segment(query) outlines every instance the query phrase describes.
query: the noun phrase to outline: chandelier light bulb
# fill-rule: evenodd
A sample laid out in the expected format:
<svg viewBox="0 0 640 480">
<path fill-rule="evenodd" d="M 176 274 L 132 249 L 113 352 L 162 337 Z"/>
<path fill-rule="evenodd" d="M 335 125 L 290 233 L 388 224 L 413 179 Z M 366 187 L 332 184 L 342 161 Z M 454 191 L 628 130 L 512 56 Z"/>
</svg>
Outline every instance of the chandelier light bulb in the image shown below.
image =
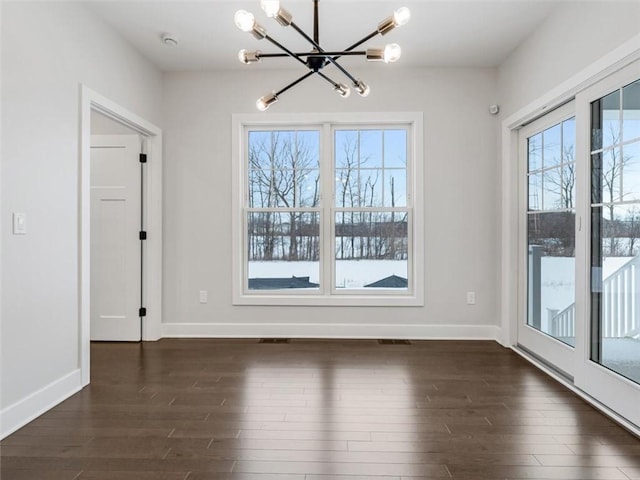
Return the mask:
<svg viewBox="0 0 640 480">
<path fill-rule="evenodd" d="M 354 84 L 354 87 L 359 95 L 363 97 L 367 97 L 369 95 L 370 91 L 370 87 L 361 80 L 357 80 Z"/>
<path fill-rule="evenodd" d="M 277 96 L 273 93 L 272 93 L 262 97 L 256 101 L 256 108 L 261 111 L 264 111 L 268 109 L 270 105 L 274 103 L 278 100 Z"/>
<path fill-rule="evenodd" d="M 409 21 L 411 16 L 410 11 L 407 7 L 402 7 L 397 10 L 389 17 L 384 20 L 378 24 L 378 31 L 381 35 L 385 35 L 397 27 L 404 25 Z"/>
<path fill-rule="evenodd" d="M 394 44 L 388 44 L 383 48 L 371 48 L 366 50 L 366 59 L 369 61 L 383 61 L 386 63 L 391 63 L 395 62 L 400 58 L 401 54 L 401 48 L 398 44 L 392 43 Z"/>
<path fill-rule="evenodd" d="M 401 46 L 395 43 L 391 44 L 386 44 L 383 55 L 383 61 L 386 63 L 393 63 L 397 61 L 401 56 Z"/>
<path fill-rule="evenodd" d="M 335 85 L 334 90 L 343 98 L 347 98 L 349 97 L 351 93 L 351 89 L 346 85 L 339 83 Z"/>
<path fill-rule="evenodd" d="M 393 17 L 394 22 L 395 26 L 401 26 L 406 24 L 410 20 L 411 16 L 410 10 L 406 7 L 402 7 L 394 12 Z"/>
<path fill-rule="evenodd" d="M 280 0 L 261 0 L 260 3 L 261 7 L 267 16 L 271 18 L 275 17 L 280 9 Z"/>
<path fill-rule="evenodd" d="M 241 30 L 245 32 L 251 32 L 254 26 L 255 22 L 254 15 L 244 10 L 238 10 L 234 17 L 234 21 L 237 27 Z"/>
<path fill-rule="evenodd" d="M 254 51 L 248 51 L 243 49 L 239 51 L 238 56 L 239 61 L 244 64 L 248 64 L 258 62 L 260 61 L 260 50 Z"/>
<path fill-rule="evenodd" d="M 273 18 L 281 25 L 285 27 L 291 25 L 292 21 L 292 15 L 285 9 L 280 7 L 280 0 L 261 0 L 261 7 L 265 13 L 268 17 Z"/>
</svg>

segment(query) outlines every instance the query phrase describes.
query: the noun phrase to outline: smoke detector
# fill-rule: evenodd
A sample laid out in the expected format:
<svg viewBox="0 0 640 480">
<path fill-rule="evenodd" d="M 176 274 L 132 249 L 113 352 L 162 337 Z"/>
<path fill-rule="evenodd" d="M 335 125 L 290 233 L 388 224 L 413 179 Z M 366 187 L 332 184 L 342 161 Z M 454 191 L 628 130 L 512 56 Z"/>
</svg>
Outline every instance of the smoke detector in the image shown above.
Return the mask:
<svg viewBox="0 0 640 480">
<path fill-rule="evenodd" d="M 174 47 L 178 46 L 179 41 L 175 35 L 167 33 L 163 34 L 162 33 L 161 40 L 163 44 L 164 45 L 170 47 Z"/>
</svg>

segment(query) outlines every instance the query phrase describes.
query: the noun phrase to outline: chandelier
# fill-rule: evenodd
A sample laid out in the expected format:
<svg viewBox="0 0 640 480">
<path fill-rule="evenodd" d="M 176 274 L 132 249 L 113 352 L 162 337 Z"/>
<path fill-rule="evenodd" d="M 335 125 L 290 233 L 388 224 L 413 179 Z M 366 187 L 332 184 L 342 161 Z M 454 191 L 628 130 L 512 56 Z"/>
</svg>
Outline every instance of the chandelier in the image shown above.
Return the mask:
<svg viewBox="0 0 640 480">
<path fill-rule="evenodd" d="M 334 81 L 321 70 L 326 66 L 333 65 L 345 75 L 358 94 L 365 97 L 370 93 L 370 87 L 361 80 L 350 74 L 337 60 L 344 56 L 365 56 L 368 61 L 382 61 L 388 64 L 397 61 L 401 54 L 400 45 L 393 43 L 381 48 L 370 48 L 366 50 L 354 50 L 378 34 L 385 35 L 397 27 L 406 24 L 410 18 L 409 8 L 401 7 L 390 16 L 378 24 L 377 29 L 352 45 L 341 51 L 326 51 L 319 45 L 318 0 L 312 0 L 314 5 L 313 26 L 313 39 L 308 35 L 294 22 L 291 14 L 280 6 L 280 0 L 260 0 L 261 7 L 269 18 L 273 18 L 282 26 L 292 28 L 311 44 L 312 49 L 308 52 L 295 53 L 284 46 L 268 35 L 265 29 L 255 21 L 254 15 L 244 10 L 237 11 L 234 18 L 235 24 L 240 30 L 250 33 L 258 40 L 265 39 L 280 49 L 283 53 L 264 53 L 259 50 L 254 51 L 240 50 L 238 57 L 241 63 L 248 64 L 259 62 L 264 58 L 291 57 L 303 65 L 310 71 L 279 90 L 271 92 L 257 100 L 256 107 L 263 112 L 272 104 L 278 101 L 280 95 L 315 73 L 331 84 L 334 90 L 343 98 L 348 98 L 352 90 L 348 85 Z"/>
</svg>

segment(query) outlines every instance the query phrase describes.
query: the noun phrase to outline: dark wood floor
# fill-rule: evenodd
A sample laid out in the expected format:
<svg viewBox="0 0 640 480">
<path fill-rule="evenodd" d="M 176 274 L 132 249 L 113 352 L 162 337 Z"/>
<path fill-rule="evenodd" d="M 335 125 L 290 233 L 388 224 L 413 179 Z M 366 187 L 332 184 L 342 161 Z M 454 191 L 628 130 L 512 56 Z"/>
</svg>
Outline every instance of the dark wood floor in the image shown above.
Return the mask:
<svg viewBox="0 0 640 480">
<path fill-rule="evenodd" d="M 414 342 L 410 345 L 380 345 L 374 341 L 326 341 L 294 340 L 289 344 L 261 344 L 254 340 L 163 340 L 152 344 L 92 344 L 92 385 L 4 440 L 1 445 L 1 480 L 381 480 L 417 478 L 492 479 L 640 479 L 640 441 L 510 351 L 493 342 Z"/>
</svg>

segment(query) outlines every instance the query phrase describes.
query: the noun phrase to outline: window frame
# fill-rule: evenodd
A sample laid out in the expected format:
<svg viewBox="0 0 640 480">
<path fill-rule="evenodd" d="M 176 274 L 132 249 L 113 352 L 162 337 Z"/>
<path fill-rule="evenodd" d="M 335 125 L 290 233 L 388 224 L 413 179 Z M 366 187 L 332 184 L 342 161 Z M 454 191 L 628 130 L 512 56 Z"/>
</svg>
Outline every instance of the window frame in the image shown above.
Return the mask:
<svg viewBox="0 0 640 480">
<path fill-rule="evenodd" d="M 232 304 L 237 305 L 265 305 L 424 306 L 424 217 L 423 118 L 421 112 L 398 112 L 394 113 L 337 113 L 315 114 L 236 114 L 232 117 Z M 400 126 L 407 129 L 407 206 L 402 208 L 409 212 L 408 242 L 409 256 L 407 268 L 409 281 L 408 290 L 380 289 L 335 289 L 333 277 L 335 269 L 335 187 L 333 179 L 335 170 L 333 149 L 335 129 L 381 129 L 396 128 Z M 320 129 L 320 173 L 322 189 L 320 195 L 320 226 L 319 230 L 321 246 L 319 272 L 320 285 L 319 289 L 248 290 L 247 233 L 246 214 L 252 210 L 248 206 L 248 131 L 261 128 L 272 130 L 300 130 L 315 128 Z M 386 211 L 387 207 L 375 207 L 377 211 Z"/>
</svg>

